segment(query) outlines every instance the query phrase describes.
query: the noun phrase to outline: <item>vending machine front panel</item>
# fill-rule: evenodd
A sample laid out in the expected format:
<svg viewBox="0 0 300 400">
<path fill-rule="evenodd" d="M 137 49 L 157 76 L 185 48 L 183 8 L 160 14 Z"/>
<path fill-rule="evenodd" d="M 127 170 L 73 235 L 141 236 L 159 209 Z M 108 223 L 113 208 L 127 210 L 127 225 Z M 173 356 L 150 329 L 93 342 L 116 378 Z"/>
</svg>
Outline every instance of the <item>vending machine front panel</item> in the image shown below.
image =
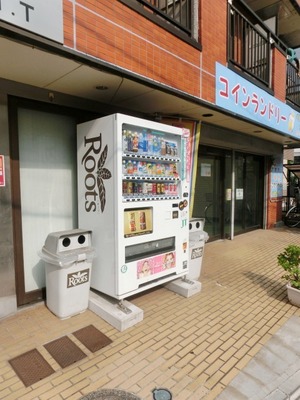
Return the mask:
<svg viewBox="0 0 300 400">
<path fill-rule="evenodd" d="M 93 231 L 93 241 L 97 254 L 92 267 L 91 287 L 117 299 L 123 299 L 134 294 L 184 275 L 188 273 L 188 199 L 189 187 L 186 177 L 185 148 L 182 129 L 172 126 L 120 114 L 115 114 L 78 125 L 78 191 L 79 227 Z"/>
</svg>

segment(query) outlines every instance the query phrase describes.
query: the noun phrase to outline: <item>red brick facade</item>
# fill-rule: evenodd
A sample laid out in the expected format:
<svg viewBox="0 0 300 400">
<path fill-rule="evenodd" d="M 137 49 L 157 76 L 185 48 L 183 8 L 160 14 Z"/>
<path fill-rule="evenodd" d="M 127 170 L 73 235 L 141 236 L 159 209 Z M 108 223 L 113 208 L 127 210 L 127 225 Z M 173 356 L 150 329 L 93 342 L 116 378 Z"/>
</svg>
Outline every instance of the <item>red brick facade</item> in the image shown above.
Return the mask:
<svg viewBox="0 0 300 400">
<path fill-rule="evenodd" d="M 199 43 L 203 46 L 201 50 L 182 40 L 146 18 L 117 0 L 79 0 L 74 3 L 68 0 L 64 0 L 64 45 L 82 54 L 90 56 L 156 82 L 176 89 L 200 99 L 215 103 L 215 65 L 216 61 L 226 66 L 227 58 L 227 0 L 215 0 L 213 4 L 209 1 L 199 0 Z M 275 47 L 272 53 L 272 86 L 275 97 L 285 103 L 285 88 L 286 60 L 284 55 Z M 272 226 L 281 219 L 280 203 L 268 201 L 267 222 L 268 227 Z"/>
</svg>

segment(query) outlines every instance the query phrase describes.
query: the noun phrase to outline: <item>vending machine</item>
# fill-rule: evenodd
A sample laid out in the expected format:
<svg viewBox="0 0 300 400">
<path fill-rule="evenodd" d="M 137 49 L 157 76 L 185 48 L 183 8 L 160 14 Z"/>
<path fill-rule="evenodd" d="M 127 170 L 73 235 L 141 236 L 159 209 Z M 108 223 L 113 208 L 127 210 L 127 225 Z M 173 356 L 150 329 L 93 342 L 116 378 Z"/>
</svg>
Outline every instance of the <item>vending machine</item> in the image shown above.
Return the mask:
<svg viewBox="0 0 300 400">
<path fill-rule="evenodd" d="M 115 114 L 78 125 L 78 191 L 79 227 L 93 231 L 93 245 L 97 253 L 92 266 L 91 288 L 120 300 L 156 286 L 184 276 L 188 273 L 189 201 L 188 171 L 187 160 L 188 138 L 185 131 L 180 128 L 120 114 Z"/>
</svg>

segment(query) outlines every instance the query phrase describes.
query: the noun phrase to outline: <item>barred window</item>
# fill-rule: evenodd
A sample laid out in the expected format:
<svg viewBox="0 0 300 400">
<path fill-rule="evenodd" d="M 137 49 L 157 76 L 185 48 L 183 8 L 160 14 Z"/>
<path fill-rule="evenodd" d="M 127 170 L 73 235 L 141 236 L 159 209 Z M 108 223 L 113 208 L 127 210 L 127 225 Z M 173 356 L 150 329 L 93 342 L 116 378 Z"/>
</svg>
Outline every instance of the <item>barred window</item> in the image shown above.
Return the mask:
<svg viewBox="0 0 300 400">
<path fill-rule="evenodd" d="M 191 0 L 137 0 L 146 7 L 153 11 L 152 12 L 156 14 L 177 26 L 178 28 L 183 30 L 190 34 L 191 32 Z"/>
<path fill-rule="evenodd" d="M 197 48 L 200 48 L 198 34 L 199 33 L 198 26 L 198 0 L 118 0 L 120 1 L 150 20 L 183 39 L 187 41 Z"/>
</svg>

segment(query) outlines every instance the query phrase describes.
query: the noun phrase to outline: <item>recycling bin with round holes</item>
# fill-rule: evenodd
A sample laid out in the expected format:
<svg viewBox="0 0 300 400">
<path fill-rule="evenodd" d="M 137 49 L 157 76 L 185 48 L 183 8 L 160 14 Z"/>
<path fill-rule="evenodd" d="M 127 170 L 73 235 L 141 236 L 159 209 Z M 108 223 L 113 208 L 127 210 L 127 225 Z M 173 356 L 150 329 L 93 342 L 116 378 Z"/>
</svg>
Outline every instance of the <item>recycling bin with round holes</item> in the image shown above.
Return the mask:
<svg viewBox="0 0 300 400">
<path fill-rule="evenodd" d="M 187 275 L 188 278 L 194 280 L 198 280 L 200 276 L 201 272 L 204 250 L 204 246 L 209 238 L 208 234 L 204 230 L 205 218 L 191 218 L 189 224 L 189 272 Z"/>
<path fill-rule="evenodd" d="M 69 231 L 54 232 L 49 234 L 42 249 L 39 253 L 40 258 L 45 261 L 46 287 L 46 305 L 55 315 L 62 319 L 67 318 L 85 311 L 88 307 L 90 284 L 91 267 L 95 252 L 91 245 L 91 231 L 79 229 L 67 230 Z"/>
</svg>

